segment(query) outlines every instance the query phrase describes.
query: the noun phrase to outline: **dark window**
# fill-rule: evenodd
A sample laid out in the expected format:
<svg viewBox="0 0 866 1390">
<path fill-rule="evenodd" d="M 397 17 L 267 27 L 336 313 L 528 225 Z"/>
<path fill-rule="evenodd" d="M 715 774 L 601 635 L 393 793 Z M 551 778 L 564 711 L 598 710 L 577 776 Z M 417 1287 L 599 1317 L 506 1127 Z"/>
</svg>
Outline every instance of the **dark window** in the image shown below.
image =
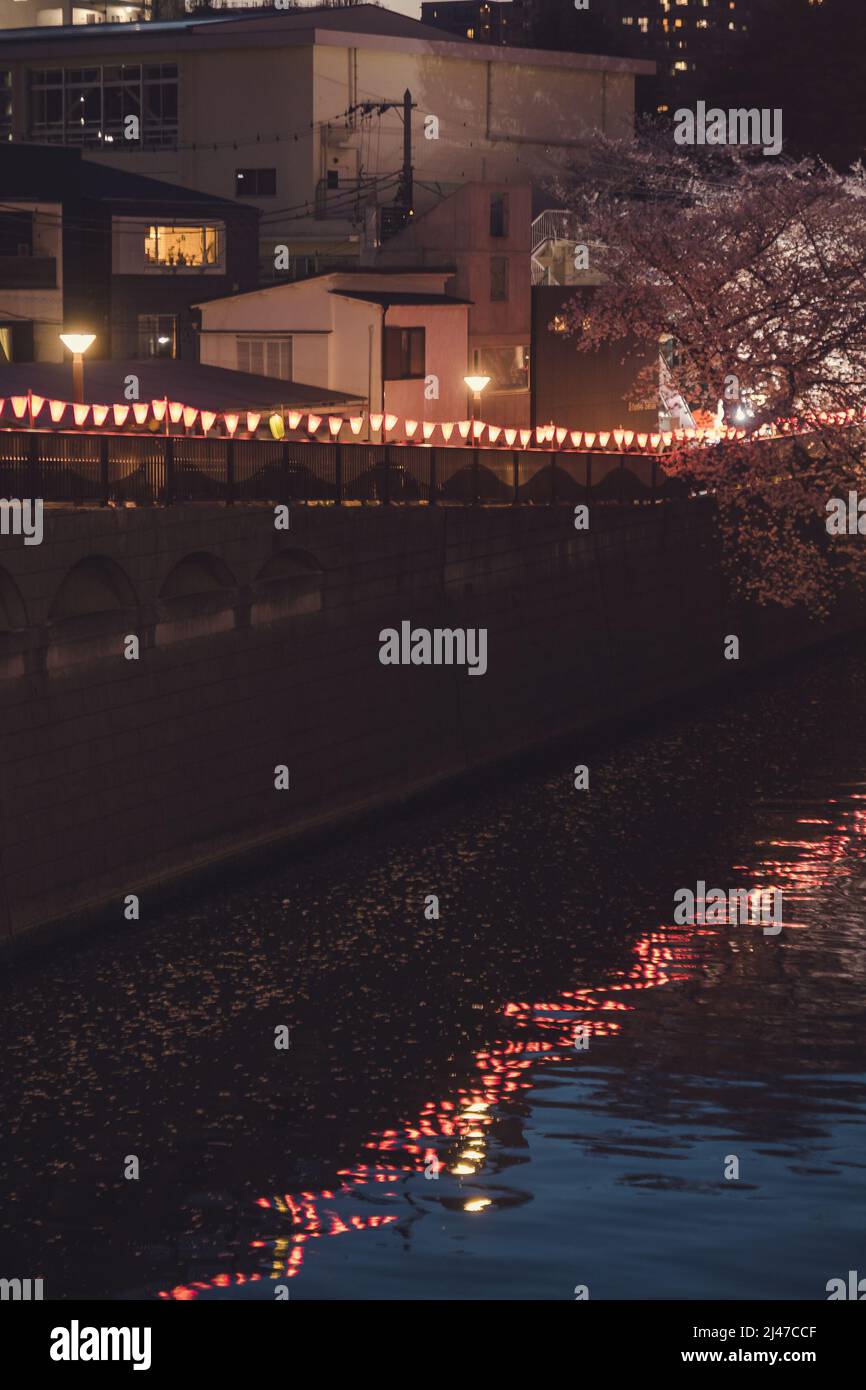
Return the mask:
<svg viewBox="0 0 866 1390">
<path fill-rule="evenodd" d="M 276 168 L 271 168 L 236 169 L 235 178 L 235 190 L 236 196 L 270 196 L 276 194 Z"/>
<path fill-rule="evenodd" d="M 384 329 L 384 377 L 388 380 L 415 378 L 422 378 L 425 374 L 425 328 L 389 328 Z"/>
<path fill-rule="evenodd" d="M 326 187 L 329 189 L 335 189 L 339 188 L 339 170 L 327 170 L 326 179 Z"/>
<path fill-rule="evenodd" d="M 176 354 L 176 317 L 163 315 L 138 315 L 138 357 L 162 357 L 173 358 Z"/>
<path fill-rule="evenodd" d="M 501 193 L 490 195 L 490 222 L 489 231 L 491 237 L 501 238 L 508 236 L 508 194 Z"/>
<path fill-rule="evenodd" d="M 500 302 L 508 300 L 508 259 L 503 256 L 491 256 L 490 261 L 490 302 Z"/>
</svg>

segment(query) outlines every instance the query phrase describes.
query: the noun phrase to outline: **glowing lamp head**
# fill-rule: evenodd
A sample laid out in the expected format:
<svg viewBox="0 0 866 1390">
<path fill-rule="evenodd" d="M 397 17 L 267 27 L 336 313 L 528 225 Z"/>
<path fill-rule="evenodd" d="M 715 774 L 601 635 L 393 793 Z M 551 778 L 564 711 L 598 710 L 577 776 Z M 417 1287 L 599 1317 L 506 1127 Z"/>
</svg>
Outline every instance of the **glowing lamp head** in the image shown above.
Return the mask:
<svg viewBox="0 0 866 1390">
<path fill-rule="evenodd" d="M 490 377 L 483 375 L 468 375 L 464 377 L 464 381 L 468 388 L 475 394 L 481 394 L 490 382 Z"/>
<path fill-rule="evenodd" d="M 85 353 L 90 347 L 94 343 L 96 335 L 90 334 L 63 333 L 59 335 L 61 341 L 68 350 L 75 355 L 80 355 Z"/>
</svg>

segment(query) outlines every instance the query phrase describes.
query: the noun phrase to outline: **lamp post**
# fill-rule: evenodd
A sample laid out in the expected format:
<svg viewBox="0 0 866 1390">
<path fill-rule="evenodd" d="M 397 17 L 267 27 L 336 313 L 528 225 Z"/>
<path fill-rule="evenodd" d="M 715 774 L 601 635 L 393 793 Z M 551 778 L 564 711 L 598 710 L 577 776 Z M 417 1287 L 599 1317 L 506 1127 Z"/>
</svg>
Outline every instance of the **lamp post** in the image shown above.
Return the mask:
<svg viewBox="0 0 866 1390">
<path fill-rule="evenodd" d="M 88 350 L 95 340 L 95 334 L 62 333 L 58 336 L 64 345 L 73 355 L 73 401 L 81 405 L 84 401 L 84 374 L 83 361 L 84 353 Z"/>
</svg>

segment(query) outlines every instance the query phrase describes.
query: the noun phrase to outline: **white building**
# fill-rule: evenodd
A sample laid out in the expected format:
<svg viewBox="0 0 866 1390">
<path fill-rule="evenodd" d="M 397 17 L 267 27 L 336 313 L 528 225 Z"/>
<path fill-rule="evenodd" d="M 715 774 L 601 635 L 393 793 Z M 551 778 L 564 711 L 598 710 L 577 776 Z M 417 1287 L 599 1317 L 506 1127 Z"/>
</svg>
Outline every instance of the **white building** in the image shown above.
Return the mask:
<svg viewBox="0 0 866 1390">
<path fill-rule="evenodd" d="M 421 420 L 453 420 L 467 417 L 467 393 L 463 378 L 467 370 L 468 304 L 445 293 L 450 270 L 393 272 L 336 272 L 198 304 L 202 317 L 200 361 L 204 364 L 272 376 L 365 398 L 373 410 Z"/>
</svg>

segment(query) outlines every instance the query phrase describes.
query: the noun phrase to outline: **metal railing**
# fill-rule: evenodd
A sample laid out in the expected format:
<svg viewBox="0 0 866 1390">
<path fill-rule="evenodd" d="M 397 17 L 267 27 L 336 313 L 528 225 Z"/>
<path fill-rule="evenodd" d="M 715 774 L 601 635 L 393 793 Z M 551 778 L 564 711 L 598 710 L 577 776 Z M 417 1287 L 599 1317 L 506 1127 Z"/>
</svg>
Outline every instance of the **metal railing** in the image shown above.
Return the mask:
<svg viewBox="0 0 866 1390">
<path fill-rule="evenodd" d="M 38 498 L 54 504 L 159 506 L 193 502 L 226 503 L 266 502 L 302 504 L 457 505 L 573 504 L 585 500 L 622 504 L 650 503 L 687 494 L 686 484 L 664 474 L 656 458 L 633 454 L 566 452 L 542 449 L 517 450 L 338 442 L 205 439 L 159 435 L 88 434 L 57 431 L 1 430 L 0 435 L 0 498 Z"/>
</svg>

